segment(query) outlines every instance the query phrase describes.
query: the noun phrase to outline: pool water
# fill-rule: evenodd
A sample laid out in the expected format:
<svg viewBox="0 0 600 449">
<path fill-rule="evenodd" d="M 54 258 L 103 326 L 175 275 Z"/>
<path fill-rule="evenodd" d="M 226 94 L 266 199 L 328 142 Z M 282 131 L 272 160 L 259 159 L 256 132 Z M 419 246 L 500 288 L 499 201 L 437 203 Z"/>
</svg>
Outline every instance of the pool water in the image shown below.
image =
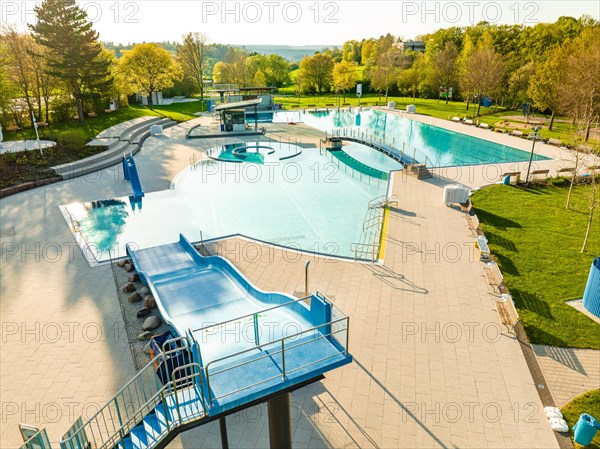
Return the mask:
<svg viewBox="0 0 600 449">
<path fill-rule="evenodd" d="M 262 164 L 210 161 L 186 169 L 178 176 L 175 189 L 149 193 L 137 204 L 127 197 L 83 203 L 76 203 L 63 206 L 65 212 L 77 221 L 81 233 L 97 261 L 109 260 L 109 249 L 113 257 L 125 255 L 124 246 L 129 242 L 139 249 L 176 241 L 182 232 L 192 240 L 209 239 L 239 234 L 289 247 L 330 255 L 352 257 L 351 244 L 361 241 L 363 224 L 369 201 L 386 193 L 387 182 L 363 176 L 351 170 L 346 172 L 319 152 L 319 148 L 305 149 L 294 158 Z"/>
<path fill-rule="evenodd" d="M 277 123 L 304 123 L 327 133 L 338 128 L 357 128 L 371 133 L 376 132 L 379 137 L 385 133 L 386 141 L 407 154 L 422 163 L 426 162 L 428 166 L 437 166 L 442 167 L 515 162 L 524 162 L 529 160 L 529 152 L 486 140 L 436 127 L 397 115 L 378 110 L 366 109 L 360 111 L 356 108 L 351 110 L 346 109 L 323 111 L 289 111 L 263 114 L 259 121 L 271 121 Z M 547 160 L 547 157 L 535 154 L 533 160 Z"/>
</svg>

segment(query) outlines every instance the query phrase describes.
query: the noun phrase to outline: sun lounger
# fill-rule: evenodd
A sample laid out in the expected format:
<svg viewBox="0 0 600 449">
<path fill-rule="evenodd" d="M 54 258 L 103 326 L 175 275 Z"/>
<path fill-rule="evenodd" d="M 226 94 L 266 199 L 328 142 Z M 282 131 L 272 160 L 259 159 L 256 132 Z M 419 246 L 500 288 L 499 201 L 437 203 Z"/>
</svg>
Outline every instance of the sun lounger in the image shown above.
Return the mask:
<svg viewBox="0 0 600 449">
<path fill-rule="evenodd" d="M 513 130 L 511 133 L 512 136 L 521 137 L 523 137 L 523 132 L 518 130 Z"/>
</svg>

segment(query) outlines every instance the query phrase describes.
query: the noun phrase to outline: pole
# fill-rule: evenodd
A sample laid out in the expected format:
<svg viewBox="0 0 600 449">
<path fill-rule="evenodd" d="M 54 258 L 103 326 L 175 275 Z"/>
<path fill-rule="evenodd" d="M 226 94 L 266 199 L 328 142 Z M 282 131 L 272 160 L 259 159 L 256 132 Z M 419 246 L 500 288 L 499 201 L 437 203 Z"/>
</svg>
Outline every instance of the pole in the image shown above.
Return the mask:
<svg viewBox="0 0 600 449">
<path fill-rule="evenodd" d="M 535 145 L 537 139 L 538 133 L 541 128 L 541 126 L 538 126 L 532 129 L 534 132 L 532 148 L 530 155 L 527 172 L 525 183 L 526 186 L 528 186 L 529 179 L 531 166 L 534 153 Z"/>
<path fill-rule="evenodd" d="M 36 140 L 38 145 L 38 149 L 41 155 L 43 156 L 44 154 L 42 150 L 39 135 L 37 122 L 36 120 L 33 111 L 31 111 L 32 119 L 32 123 L 35 130 L 36 136 Z"/>
<path fill-rule="evenodd" d="M 309 280 L 309 270 L 310 260 L 306 260 L 305 269 L 305 296 L 308 296 L 309 294 L 308 286 Z"/>
<path fill-rule="evenodd" d="M 226 417 L 222 417 L 220 418 L 219 419 L 219 425 L 220 429 L 221 439 L 222 448 L 225 449 L 229 449 L 227 431 L 226 421 Z"/>
<path fill-rule="evenodd" d="M 291 393 L 285 393 L 268 401 L 269 435 L 271 449 L 292 449 L 291 426 L 291 415 L 290 411 L 291 397 Z"/>
</svg>

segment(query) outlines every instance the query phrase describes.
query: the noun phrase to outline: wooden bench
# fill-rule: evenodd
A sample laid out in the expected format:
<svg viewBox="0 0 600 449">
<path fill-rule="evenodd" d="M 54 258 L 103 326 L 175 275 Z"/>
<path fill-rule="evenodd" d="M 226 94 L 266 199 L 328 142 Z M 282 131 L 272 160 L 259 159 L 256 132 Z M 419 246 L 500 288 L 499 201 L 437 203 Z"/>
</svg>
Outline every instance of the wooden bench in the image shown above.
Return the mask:
<svg viewBox="0 0 600 449">
<path fill-rule="evenodd" d="M 575 167 L 564 167 L 566 168 L 562 168 L 558 170 L 557 169 L 557 174 L 559 175 L 563 173 L 571 173 L 575 172 Z"/>
<path fill-rule="evenodd" d="M 479 234 L 480 227 L 480 223 L 478 218 L 476 214 L 470 215 L 470 214 L 466 216 L 466 221 L 468 229 L 476 236 L 480 235 Z"/>
<path fill-rule="evenodd" d="M 97 116 L 98 115 L 94 112 L 90 112 L 86 115 L 88 115 L 88 117 L 92 118 Z"/>
<path fill-rule="evenodd" d="M 523 137 L 523 132 L 518 130 L 513 130 L 511 133 L 512 136 L 521 137 Z"/>
<path fill-rule="evenodd" d="M 563 143 L 559 140 L 554 138 L 550 138 L 547 143 L 551 145 L 561 146 L 562 144 Z"/>
<path fill-rule="evenodd" d="M 546 170 L 535 170 L 531 172 L 531 174 L 532 178 L 538 176 L 543 176 L 544 181 L 548 176 L 550 171 L 549 169 L 544 169 Z"/>
<path fill-rule="evenodd" d="M 480 249 L 481 253 L 480 260 L 484 261 L 488 261 L 490 257 L 490 250 L 488 244 L 487 238 L 485 236 L 481 235 L 482 236 L 477 237 L 476 242 L 477 247 Z"/>
<path fill-rule="evenodd" d="M 515 327 L 520 320 L 518 313 L 515 306 L 511 294 L 502 294 L 502 297 L 495 300 L 495 304 L 501 323 L 506 326 L 510 333 L 511 327 L 514 332 Z"/>
<path fill-rule="evenodd" d="M 315 108 L 318 106 L 315 104 L 309 104 L 305 107 L 310 108 Z"/>
<path fill-rule="evenodd" d="M 295 109 L 300 107 L 300 105 L 291 105 L 290 107 L 291 109 Z"/>
<path fill-rule="evenodd" d="M 350 106 L 350 103 L 343 103 L 342 106 Z"/>
<path fill-rule="evenodd" d="M 506 172 L 501 175 L 501 179 L 502 181 L 505 177 L 509 176 L 511 179 L 510 181 L 512 182 L 512 178 L 515 178 L 515 183 L 518 183 L 520 178 L 521 173 L 520 171 L 516 171 L 514 172 Z"/>
<path fill-rule="evenodd" d="M 499 294 L 503 286 L 503 276 L 499 268 L 497 263 L 492 261 L 483 266 L 483 272 L 489 285 L 491 286 L 495 292 L 497 290 Z"/>
</svg>

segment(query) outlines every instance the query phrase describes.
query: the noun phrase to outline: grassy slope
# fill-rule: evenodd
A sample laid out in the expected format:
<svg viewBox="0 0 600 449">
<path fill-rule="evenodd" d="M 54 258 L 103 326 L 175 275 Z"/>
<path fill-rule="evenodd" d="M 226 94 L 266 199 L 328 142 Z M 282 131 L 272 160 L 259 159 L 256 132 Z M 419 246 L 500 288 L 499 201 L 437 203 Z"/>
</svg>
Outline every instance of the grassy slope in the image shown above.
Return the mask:
<svg viewBox="0 0 600 449">
<path fill-rule="evenodd" d="M 565 210 L 567 188 L 554 186 L 525 189 L 509 186 L 494 186 L 476 192 L 472 199 L 483 229 L 504 275 L 506 284 L 513 296 L 528 336 L 533 343 L 570 347 L 600 349 L 600 325 L 563 302 L 582 297 L 592 260 L 600 254 L 600 232 L 593 232 L 586 253 L 580 253 L 587 222 L 589 186 L 575 187 L 571 210 Z M 596 230 L 599 217 L 594 224 Z"/>
<path fill-rule="evenodd" d="M 598 420 L 600 417 L 600 389 L 588 392 L 576 398 L 564 407 L 562 408 L 562 412 L 571 429 L 579 419 L 580 414 L 585 412 L 591 415 Z M 600 449 L 600 431 L 592 441 L 591 445 L 586 447 L 593 449 Z M 584 446 L 576 445 L 577 448 L 581 448 Z M 572 429 L 570 434 L 573 436 Z"/>
</svg>

